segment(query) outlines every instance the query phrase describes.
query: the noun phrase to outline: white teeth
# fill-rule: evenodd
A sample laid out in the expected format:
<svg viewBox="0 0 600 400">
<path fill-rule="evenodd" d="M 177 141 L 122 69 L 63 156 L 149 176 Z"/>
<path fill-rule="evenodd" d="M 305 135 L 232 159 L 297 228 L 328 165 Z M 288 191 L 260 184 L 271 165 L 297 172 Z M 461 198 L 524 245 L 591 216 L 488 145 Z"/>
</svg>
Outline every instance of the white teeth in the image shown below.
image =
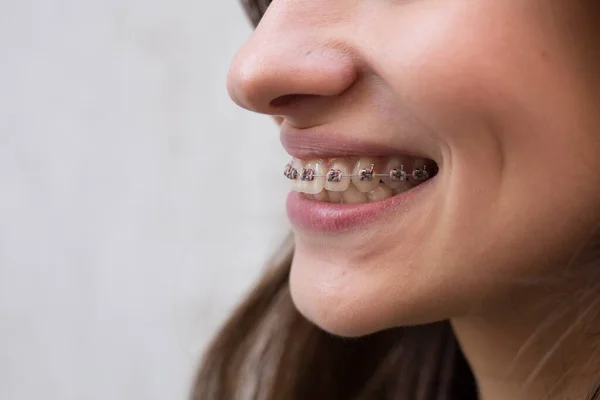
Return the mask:
<svg viewBox="0 0 600 400">
<path fill-rule="evenodd" d="M 343 202 L 349 204 L 358 204 L 367 202 L 366 194 L 359 191 L 354 185 L 350 185 L 346 191 L 342 192 L 343 198 Z"/>
<path fill-rule="evenodd" d="M 330 199 L 326 190 L 323 190 L 317 194 L 311 196 L 316 200 L 321 201 L 327 201 Z"/>
<path fill-rule="evenodd" d="M 328 194 L 329 200 L 331 203 L 335 203 L 339 204 L 343 202 L 343 192 L 331 191 L 329 191 Z"/>
<path fill-rule="evenodd" d="M 328 177 L 326 178 L 325 187 L 326 190 L 336 192 L 341 192 L 346 190 L 351 183 L 351 179 L 348 175 L 350 174 L 350 169 L 346 162 L 339 160 L 334 160 L 331 164 L 330 168 L 327 172 Z"/>
<path fill-rule="evenodd" d="M 302 171 L 302 161 L 298 159 L 294 158 L 292 161 L 291 166 L 296 170 L 298 174 L 296 179 L 292 180 L 292 190 L 297 192 L 301 192 L 301 185 L 300 174 Z"/>
<path fill-rule="evenodd" d="M 423 159 L 401 156 L 390 157 L 334 158 L 329 160 L 315 159 L 304 162 L 295 158 L 287 165 L 283 174 L 292 181 L 292 190 L 303 193 L 307 199 L 338 204 L 358 204 L 381 201 L 409 190 L 435 175 L 437 171 L 436 166 Z M 357 160 L 352 169 L 350 160 Z"/>
<path fill-rule="evenodd" d="M 376 188 L 379 184 L 379 178 L 375 177 L 371 179 L 368 179 L 368 176 L 372 167 L 379 165 L 379 159 L 372 157 L 361 157 L 357 162 L 353 170 L 353 174 L 357 176 L 352 176 L 352 182 L 358 191 L 364 193 L 369 192 Z M 372 170 L 376 174 L 380 172 L 376 169 Z M 363 174 L 361 177 L 361 172 Z"/>
<path fill-rule="evenodd" d="M 384 184 L 378 184 L 380 185 L 370 192 L 367 193 L 366 196 L 369 202 L 374 202 L 384 200 L 388 198 L 392 197 L 392 189 L 386 185 Z"/>
<path fill-rule="evenodd" d="M 325 185 L 325 176 L 317 177 L 311 177 L 311 172 L 313 176 L 314 175 L 325 175 L 326 171 L 324 170 L 324 166 L 322 160 L 308 160 L 305 164 L 299 171 L 299 176 L 301 183 L 301 191 L 305 193 L 312 194 L 317 194 L 323 190 Z"/>
</svg>

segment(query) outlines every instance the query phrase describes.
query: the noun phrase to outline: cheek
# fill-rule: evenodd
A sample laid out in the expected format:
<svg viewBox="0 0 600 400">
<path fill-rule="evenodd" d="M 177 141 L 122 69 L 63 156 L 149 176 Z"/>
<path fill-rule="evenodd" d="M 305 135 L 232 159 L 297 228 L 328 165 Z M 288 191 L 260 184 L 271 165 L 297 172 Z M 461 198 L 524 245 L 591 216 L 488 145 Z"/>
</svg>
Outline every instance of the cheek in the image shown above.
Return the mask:
<svg viewBox="0 0 600 400">
<path fill-rule="evenodd" d="M 519 86 L 521 91 L 527 87 L 528 82 L 522 65 L 532 67 L 529 54 L 526 59 L 519 52 L 520 48 L 536 49 L 533 44 L 524 43 L 527 33 L 503 23 L 496 25 L 490 20 L 481 20 L 481 11 L 471 4 L 467 7 L 460 0 L 439 6 L 434 10 L 420 9 L 410 14 L 410 19 L 398 21 L 391 17 L 369 38 L 369 42 L 379 42 L 382 46 L 370 46 L 368 53 L 370 63 L 396 96 L 398 108 L 407 107 L 420 116 L 446 139 L 451 135 L 455 135 L 465 131 L 465 123 L 472 124 L 475 119 L 489 119 L 492 113 L 510 113 L 515 105 L 514 88 Z M 499 21 L 504 21 L 500 10 L 489 10 Z M 393 40 L 384 40 L 390 32 L 396 32 Z"/>
<path fill-rule="evenodd" d="M 394 126 L 408 126 L 398 119 L 411 115 L 431 129 L 415 129 L 419 134 L 432 136 L 446 151 L 438 194 L 420 228 L 408 223 L 424 236 L 411 235 L 415 250 L 394 243 L 400 235 L 390 234 L 388 246 L 379 246 L 380 254 L 372 253 L 360 259 L 330 248 L 321 250 L 308 238 L 297 234 L 297 250 L 290 281 L 293 300 L 303 314 L 330 332 L 353 336 L 392 326 L 433 321 L 469 312 L 483 300 L 502 298 L 520 278 L 549 276 L 564 265 L 600 217 L 599 203 L 600 189 L 585 177 L 600 168 L 598 141 L 586 125 L 582 104 L 589 101 L 573 81 L 578 78 L 563 52 L 564 46 L 552 41 L 514 1 L 456 1 L 408 2 L 393 12 L 385 5 L 372 5 L 377 22 L 365 20 L 357 30 L 357 39 L 366 63 L 382 84 L 369 100 L 388 105 L 384 110 Z M 381 231 L 394 233 L 395 219 Z M 378 13 L 377 6 L 388 11 Z"/>
<path fill-rule="evenodd" d="M 491 282 L 499 276 L 509 277 L 534 271 L 531 265 L 561 263 L 590 229 L 590 222 L 597 220 L 599 190 L 589 188 L 589 175 L 600 166 L 598 141 L 582 115 L 588 101 L 565 45 L 556 40 L 552 30 L 532 18 L 531 11 L 507 6 L 508 2 L 468 2 L 458 1 L 442 4 L 435 11 L 424 9 L 410 13 L 410 20 L 403 20 L 401 15 L 390 16 L 366 41 L 383 45 L 364 47 L 370 63 L 393 95 L 396 108 L 415 115 L 428 124 L 433 135 L 448 148 L 448 163 L 443 182 L 444 199 L 440 206 L 436 229 L 439 260 L 431 265 L 444 262 L 457 272 L 469 272 L 469 277 L 482 277 L 470 268 L 486 264 Z M 397 32 L 392 41 L 382 39 L 392 31 Z M 569 238 L 555 232 L 568 232 Z"/>
<path fill-rule="evenodd" d="M 452 2 L 438 2 L 428 7 L 423 3 L 416 2 L 406 15 L 390 13 L 378 23 L 378 29 L 370 31 L 363 44 L 368 62 L 385 83 L 395 102 L 395 109 L 415 115 L 429 126 L 437 139 L 449 144 L 460 154 L 464 148 L 472 156 L 477 148 L 481 154 L 489 145 L 501 145 L 507 154 L 527 154 L 530 161 L 532 155 L 540 154 L 539 144 L 543 141 L 544 149 L 553 150 L 572 147 L 573 139 L 564 132 L 583 132 L 582 126 L 573 117 L 581 113 L 585 91 L 577 69 L 571 63 L 574 55 L 568 53 L 568 44 L 557 39 L 556 27 L 536 15 L 541 10 L 517 6 L 510 2 L 481 1 L 477 2 L 456 0 Z"/>
</svg>

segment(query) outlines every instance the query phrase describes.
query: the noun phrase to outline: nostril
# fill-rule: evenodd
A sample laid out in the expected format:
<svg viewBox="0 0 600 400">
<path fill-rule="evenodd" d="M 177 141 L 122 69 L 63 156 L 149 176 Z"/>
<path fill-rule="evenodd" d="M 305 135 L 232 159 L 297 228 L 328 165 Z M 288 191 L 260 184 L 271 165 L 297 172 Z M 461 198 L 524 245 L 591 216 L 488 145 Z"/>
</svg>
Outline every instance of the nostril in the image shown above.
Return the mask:
<svg viewBox="0 0 600 400">
<path fill-rule="evenodd" d="M 271 107 L 276 108 L 289 106 L 294 103 L 306 98 L 319 97 L 319 95 L 301 94 L 289 94 L 291 95 L 286 95 L 278 97 L 271 101 L 269 104 Z"/>
</svg>

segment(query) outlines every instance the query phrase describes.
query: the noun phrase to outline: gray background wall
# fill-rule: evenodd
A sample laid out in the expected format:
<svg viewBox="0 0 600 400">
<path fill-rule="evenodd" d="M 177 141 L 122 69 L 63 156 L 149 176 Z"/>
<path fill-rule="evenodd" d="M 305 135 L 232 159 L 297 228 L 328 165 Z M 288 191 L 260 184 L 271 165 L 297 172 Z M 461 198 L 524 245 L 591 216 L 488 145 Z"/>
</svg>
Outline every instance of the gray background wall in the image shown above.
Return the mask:
<svg viewBox="0 0 600 400">
<path fill-rule="evenodd" d="M 259 274 L 263 263 L 287 229 L 284 211 L 285 184 L 280 173 L 288 157 L 281 150 L 275 125 L 267 118 L 238 109 L 227 97 L 224 82 L 230 59 L 252 31 L 236 0 L 0 0 L 0 400 L 185 399 L 199 354 L 212 333 Z M 261 179 L 250 176 L 258 170 Z"/>
</svg>

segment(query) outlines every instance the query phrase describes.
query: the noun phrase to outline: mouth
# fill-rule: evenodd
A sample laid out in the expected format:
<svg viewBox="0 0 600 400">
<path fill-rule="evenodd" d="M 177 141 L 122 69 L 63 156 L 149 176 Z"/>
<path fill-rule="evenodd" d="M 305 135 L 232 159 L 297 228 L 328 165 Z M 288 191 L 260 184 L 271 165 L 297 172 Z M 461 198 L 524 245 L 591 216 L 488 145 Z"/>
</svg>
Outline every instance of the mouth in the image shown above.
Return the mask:
<svg viewBox="0 0 600 400">
<path fill-rule="evenodd" d="M 319 129 L 298 129 L 284 123 L 281 127 L 280 138 L 284 149 L 295 158 L 285 166 L 284 175 L 292 189 L 287 199 L 286 209 L 290 221 L 295 229 L 334 234 L 370 224 L 378 224 L 381 228 L 384 222 L 400 222 L 396 217 L 412 219 L 419 217 L 419 210 L 425 210 L 434 196 L 442 159 L 439 146 L 427 140 L 427 136 L 405 135 L 400 148 L 389 135 L 387 140 L 370 138 L 358 132 L 326 131 Z"/>
<path fill-rule="evenodd" d="M 415 207 L 431 188 L 439 169 L 434 160 L 397 155 L 375 157 L 367 156 L 353 156 L 304 160 L 295 158 L 284 168 L 284 175 L 291 183 L 292 191 L 288 197 L 287 210 L 291 222 L 298 228 L 306 230 L 326 232 L 341 232 L 385 217 L 392 212 L 406 212 Z"/>
<path fill-rule="evenodd" d="M 352 156 L 327 159 L 315 159 L 304 161 L 295 158 L 284 168 L 284 176 L 292 182 L 291 187 L 293 191 L 303 193 L 306 199 L 340 204 L 360 204 L 381 201 L 408 191 L 436 175 L 438 170 L 436 163 L 430 160 L 405 156 L 371 157 Z"/>
</svg>

